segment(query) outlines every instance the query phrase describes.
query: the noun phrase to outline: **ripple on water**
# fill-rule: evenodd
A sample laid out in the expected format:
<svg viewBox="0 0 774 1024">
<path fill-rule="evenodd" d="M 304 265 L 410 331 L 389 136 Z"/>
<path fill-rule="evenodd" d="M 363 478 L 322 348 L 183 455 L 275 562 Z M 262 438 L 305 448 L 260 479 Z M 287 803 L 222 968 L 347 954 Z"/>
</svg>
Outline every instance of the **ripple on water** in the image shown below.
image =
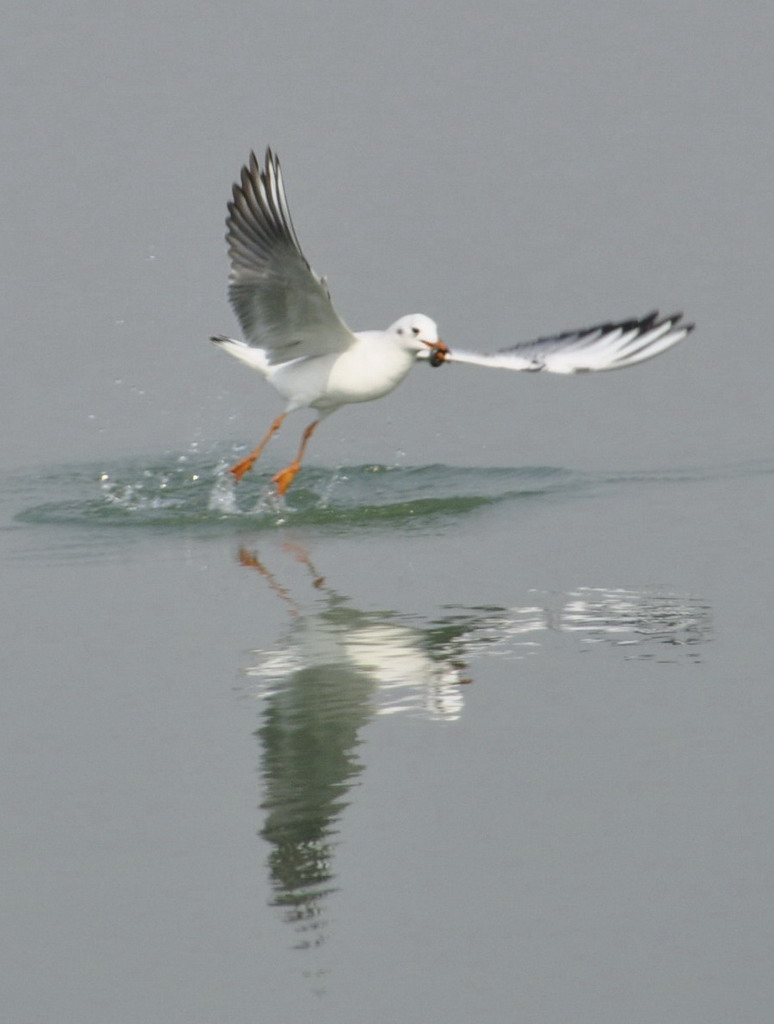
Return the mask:
<svg viewBox="0 0 774 1024">
<path fill-rule="evenodd" d="M 280 498 L 271 484 L 271 471 L 250 474 L 238 486 L 228 471 L 229 460 L 194 453 L 145 462 L 130 460 L 108 464 L 59 467 L 26 480 L 16 478 L 19 488 L 31 502 L 14 516 L 19 522 L 114 527 L 225 525 L 249 523 L 252 529 L 288 524 L 327 526 L 333 528 L 396 524 L 422 526 L 443 517 L 466 515 L 499 503 L 588 487 L 582 475 L 551 468 L 501 469 L 474 469 L 436 465 L 424 467 L 394 467 L 372 464 L 334 469 L 307 467 L 288 496 Z"/>
<path fill-rule="evenodd" d="M 251 529 L 271 529 L 281 525 L 308 525 L 335 530 L 374 527 L 429 528 L 439 520 L 475 514 L 499 505 L 534 499 L 574 499 L 613 487 L 689 482 L 773 471 L 772 462 L 723 467 L 644 472 L 626 470 L 610 473 L 578 472 L 555 467 L 473 468 L 438 465 L 411 467 L 370 464 L 332 469 L 305 467 L 287 498 L 279 498 L 271 483 L 273 468 L 251 473 L 237 486 L 228 469 L 235 453 L 230 452 L 170 454 L 150 460 L 117 460 L 110 463 L 63 466 L 6 478 L 4 496 L 12 505 L 16 520 L 24 523 L 80 525 L 90 527 L 227 527 L 249 524 Z"/>
</svg>

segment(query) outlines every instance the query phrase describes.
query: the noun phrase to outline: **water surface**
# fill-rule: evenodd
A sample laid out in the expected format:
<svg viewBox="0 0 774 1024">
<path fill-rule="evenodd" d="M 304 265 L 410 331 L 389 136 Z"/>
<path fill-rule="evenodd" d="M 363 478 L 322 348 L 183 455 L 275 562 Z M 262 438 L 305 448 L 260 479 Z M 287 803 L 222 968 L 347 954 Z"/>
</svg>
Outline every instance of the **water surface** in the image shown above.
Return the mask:
<svg viewBox="0 0 774 1024">
<path fill-rule="evenodd" d="M 270 467 L 236 489 L 223 471 L 229 453 L 215 450 L 27 470 L 3 476 L 7 682 L 2 771 L 16 827 L 8 835 L 10 963 L 24 984 L 11 1003 L 19 1013 L 95 1022 L 120 1005 L 123 1019 L 207 1020 L 302 1019 L 374 1019 L 469 1019 L 485 1007 L 489 1019 L 539 1019 L 593 1019 L 600 991 L 617 990 L 616 1013 L 630 1019 L 678 1019 L 683 1011 L 717 1021 L 741 991 L 769 986 L 770 921 L 759 909 L 766 896 L 771 837 L 770 662 L 764 627 L 768 584 L 761 560 L 774 481 L 771 463 L 583 473 L 559 467 L 477 468 L 368 465 L 308 468 L 284 502 L 270 493 Z"/>
</svg>

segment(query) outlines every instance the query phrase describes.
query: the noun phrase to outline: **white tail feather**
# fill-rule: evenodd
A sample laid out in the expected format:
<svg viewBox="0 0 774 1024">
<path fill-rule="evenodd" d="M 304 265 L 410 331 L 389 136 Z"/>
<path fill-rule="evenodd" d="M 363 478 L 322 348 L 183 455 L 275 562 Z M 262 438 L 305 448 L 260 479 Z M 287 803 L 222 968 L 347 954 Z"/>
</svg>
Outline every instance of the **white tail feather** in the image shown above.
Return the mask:
<svg viewBox="0 0 774 1024">
<path fill-rule="evenodd" d="M 210 339 L 223 350 L 252 368 L 257 370 L 265 376 L 269 369 L 269 364 L 264 350 L 249 345 L 242 341 L 219 335 Z"/>
</svg>

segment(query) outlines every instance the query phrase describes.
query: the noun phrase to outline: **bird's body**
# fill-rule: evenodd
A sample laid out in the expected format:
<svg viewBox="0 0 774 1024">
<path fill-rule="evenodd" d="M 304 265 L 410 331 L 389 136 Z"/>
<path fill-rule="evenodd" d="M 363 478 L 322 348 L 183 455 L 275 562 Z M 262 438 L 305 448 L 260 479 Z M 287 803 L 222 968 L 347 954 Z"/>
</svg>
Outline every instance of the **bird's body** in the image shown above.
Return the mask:
<svg viewBox="0 0 774 1024">
<path fill-rule="evenodd" d="M 435 333 L 435 325 L 426 317 L 415 315 L 403 318 L 385 332 L 375 330 L 352 333 L 353 341 L 345 351 L 302 356 L 272 365 L 263 349 L 253 347 L 244 342 L 219 336 L 212 339 L 232 355 L 263 374 L 267 380 L 289 403 L 288 412 L 307 407 L 330 413 L 342 405 L 373 400 L 385 396 L 402 382 L 416 362 L 418 350 L 414 341 L 407 342 L 396 332 L 400 329 L 411 331 L 411 325 L 420 322 L 429 338 Z"/>
<path fill-rule="evenodd" d="M 335 312 L 324 280 L 316 276 L 303 255 L 291 221 L 278 160 L 268 149 L 263 170 L 253 154 L 235 186 L 229 208 L 227 240 L 231 267 L 229 295 L 247 340 L 241 341 L 218 335 L 211 339 L 223 349 L 262 374 L 286 401 L 285 412 L 275 419 L 260 444 L 230 470 L 239 480 L 252 466 L 288 414 L 308 406 L 320 414 L 305 431 L 295 460 L 273 478 L 281 495 L 286 492 L 299 469 L 308 441 L 319 422 L 343 405 L 374 400 L 388 394 L 398 386 L 418 360 L 427 359 L 433 367 L 452 362 L 532 372 L 542 370 L 565 374 L 621 368 L 649 359 L 682 340 L 694 326 L 680 324 L 681 314 L 659 320 L 658 314 L 550 336 L 488 354 L 449 349 L 439 338 L 435 322 L 423 314 L 406 315 L 383 331 L 351 332 Z"/>
</svg>

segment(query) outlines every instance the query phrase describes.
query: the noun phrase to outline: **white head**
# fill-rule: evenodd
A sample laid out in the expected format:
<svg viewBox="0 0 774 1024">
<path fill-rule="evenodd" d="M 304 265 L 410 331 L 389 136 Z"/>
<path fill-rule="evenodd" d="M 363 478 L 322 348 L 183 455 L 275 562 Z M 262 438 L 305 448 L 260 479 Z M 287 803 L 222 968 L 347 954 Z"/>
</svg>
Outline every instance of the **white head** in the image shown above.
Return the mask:
<svg viewBox="0 0 774 1024">
<path fill-rule="evenodd" d="M 407 347 L 417 350 L 428 345 L 436 344 L 438 340 L 438 332 L 436 323 L 426 315 L 420 314 L 411 314 L 402 317 L 388 328 L 389 333 L 402 337 L 407 343 Z"/>
<path fill-rule="evenodd" d="M 411 314 L 402 317 L 388 328 L 388 333 L 396 338 L 396 339 L 406 351 L 414 352 L 419 357 L 428 357 L 440 347 L 445 348 L 439 337 L 436 323 L 430 318 L 422 314 Z"/>
</svg>

